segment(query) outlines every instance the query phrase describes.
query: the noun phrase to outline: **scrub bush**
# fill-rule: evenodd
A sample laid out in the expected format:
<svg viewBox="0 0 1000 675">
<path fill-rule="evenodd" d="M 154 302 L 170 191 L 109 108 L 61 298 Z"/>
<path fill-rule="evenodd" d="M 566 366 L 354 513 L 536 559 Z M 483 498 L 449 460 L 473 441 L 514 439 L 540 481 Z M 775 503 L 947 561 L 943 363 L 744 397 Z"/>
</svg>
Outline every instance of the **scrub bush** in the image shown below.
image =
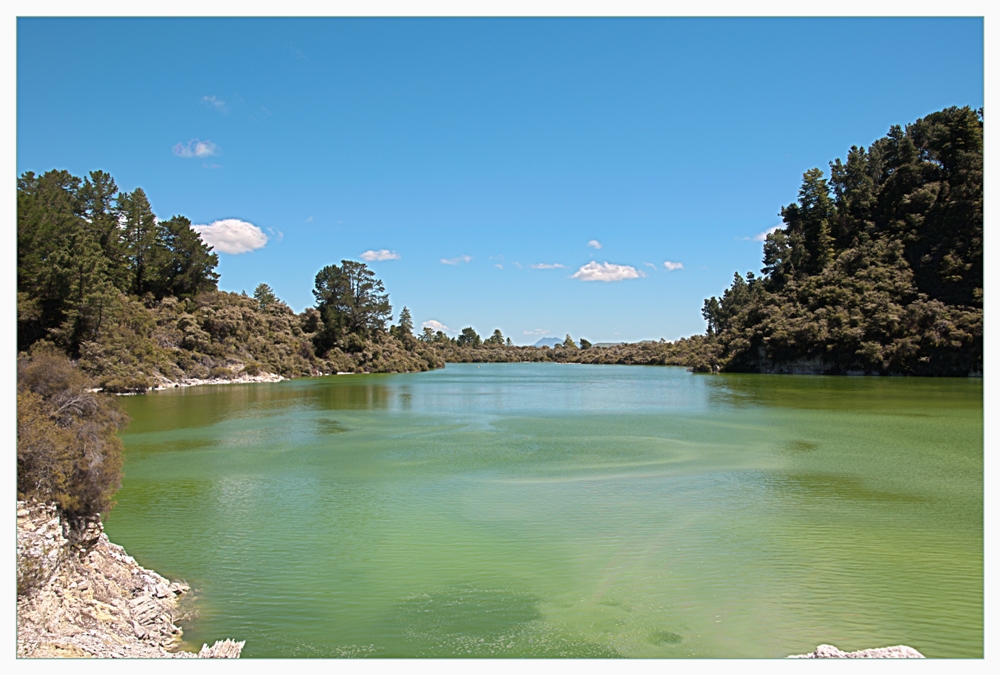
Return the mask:
<svg viewBox="0 0 1000 675">
<path fill-rule="evenodd" d="M 45 502 L 55 502 L 64 513 L 73 517 L 83 517 L 105 512 L 113 505 L 112 498 L 122 482 L 123 444 L 116 434 L 127 425 L 128 418 L 113 397 L 93 392 L 88 378 L 50 343 L 41 342 L 35 345 L 30 356 L 21 354 L 18 361 L 17 458 L 17 498 Z"/>
</svg>

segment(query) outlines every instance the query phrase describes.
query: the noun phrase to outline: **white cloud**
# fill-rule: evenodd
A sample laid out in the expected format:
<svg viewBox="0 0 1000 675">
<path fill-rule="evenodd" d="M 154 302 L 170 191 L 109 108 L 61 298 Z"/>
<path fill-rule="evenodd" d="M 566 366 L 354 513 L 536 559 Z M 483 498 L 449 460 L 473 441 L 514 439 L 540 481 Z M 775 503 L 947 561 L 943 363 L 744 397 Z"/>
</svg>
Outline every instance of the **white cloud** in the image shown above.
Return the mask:
<svg viewBox="0 0 1000 675">
<path fill-rule="evenodd" d="M 656 265 L 652 263 L 648 262 L 644 262 L 644 265 L 654 269 L 656 268 Z"/>
<path fill-rule="evenodd" d="M 435 331 L 450 332 L 456 332 L 451 329 L 445 325 L 438 321 L 434 320 L 429 320 L 422 323 L 422 327 L 430 328 Z"/>
<path fill-rule="evenodd" d="M 514 264 L 519 269 L 523 269 L 522 265 L 518 262 L 515 261 Z"/>
<path fill-rule="evenodd" d="M 220 148 L 213 142 L 209 140 L 203 141 L 196 139 L 192 139 L 187 144 L 177 143 L 173 148 L 173 154 L 179 157 L 186 158 L 202 158 L 216 155 Z"/>
<path fill-rule="evenodd" d="M 672 271 L 680 269 L 684 267 L 682 263 L 678 262 L 664 261 L 664 266 L 668 271 Z"/>
<path fill-rule="evenodd" d="M 560 263 L 550 264 L 540 263 L 529 265 L 533 269 L 564 269 L 566 265 L 558 264 Z"/>
<path fill-rule="evenodd" d="M 305 223 L 310 223 L 314 221 L 314 217 L 311 215 L 304 220 Z"/>
<path fill-rule="evenodd" d="M 602 244 L 598 241 L 595 239 L 591 239 L 593 240 L 588 241 L 587 246 L 597 249 L 601 249 L 602 248 Z"/>
<path fill-rule="evenodd" d="M 752 237 L 743 237 L 742 239 L 746 240 L 750 240 L 760 242 L 764 242 L 767 236 L 772 233 L 780 229 L 782 229 L 783 225 L 776 225 Z"/>
<path fill-rule="evenodd" d="M 538 328 L 533 330 L 527 330 L 523 331 L 524 335 L 537 335 L 542 336 L 548 334 L 550 331 L 547 329 Z"/>
<path fill-rule="evenodd" d="M 391 251 L 387 249 L 382 249 L 378 250 L 370 250 L 366 251 L 359 256 L 366 261 L 377 261 L 396 260 L 400 258 L 400 255 L 395 251 Z"/>
<path fill-rule="evenodd" d="M 461 263 L 467 263 L 471 261 L 472 257 L 468 255 L 463 255 L 455 258 L 447 259 L 442 258 L 440 261 L 442 264 L 453 265 L 457 265 Z"/>
<path fill-rule="evenodd" d="M 228 113 L 228 108 L 225 102 L 213 95 L 211 96 L 203 96 L 201 100 L 203 104 L 208 106 L 221 113 Z"/>
<path fill-rule="evenodd" d="M 599 263 L 592 261 L 583 266 L 575 273 L 569 277 L 579 279 L 582 281 L 598 281 L 609 282 L 642 277 L 646 276 L 644 272 L 637 270 L 633 266 L 607 263 Z"/>
<path fill-rule="evenodd" d="M 503 270 L 503 264 L 498 263 L 494 265 L 495 268 Z"/>
<path fill-rule="evenodd" d="M 199 234 L 204 242 L 215 249 L 224 253 L 236 255 L 261 248 L 267 243 L 268 237 L 260 228 L 248 222 L 235 219 L 225 219 L 213 222 L 209 225 L 192 225 L 192 229 Z"/>
<path fill-rule="evenodd" d="M 283 241 L 283 232 L 279 230 L 275 230 L 274 228 L 268 228 L 268 232 L 274 237 L 275 237 L 277 242 Z"/>
</svg>

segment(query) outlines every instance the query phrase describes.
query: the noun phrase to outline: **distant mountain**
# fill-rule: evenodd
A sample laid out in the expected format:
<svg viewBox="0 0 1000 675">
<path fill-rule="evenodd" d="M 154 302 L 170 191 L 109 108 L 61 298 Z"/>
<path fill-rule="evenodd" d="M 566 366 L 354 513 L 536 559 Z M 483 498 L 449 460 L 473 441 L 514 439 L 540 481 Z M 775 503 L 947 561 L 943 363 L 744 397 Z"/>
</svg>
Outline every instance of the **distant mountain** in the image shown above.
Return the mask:
<svg viewBox="0 0 1000 675">
<path fill-rule="evenodd" d="M 557 344 L 561 344 L 564 340 L 564 339 L 556 337 L 543 337 L 532 346 L 536 347 L 540 347 L 544 346 L 553 347 Z"/>
</svg>

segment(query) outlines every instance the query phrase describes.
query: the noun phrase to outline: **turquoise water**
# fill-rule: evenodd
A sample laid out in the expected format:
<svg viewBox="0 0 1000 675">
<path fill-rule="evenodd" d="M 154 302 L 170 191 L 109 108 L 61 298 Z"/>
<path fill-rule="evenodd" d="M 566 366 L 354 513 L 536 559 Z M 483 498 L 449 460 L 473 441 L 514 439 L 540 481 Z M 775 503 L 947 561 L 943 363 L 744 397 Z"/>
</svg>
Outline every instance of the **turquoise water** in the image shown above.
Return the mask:
<svg viewBox="0 0 1000 675">
<path fill-rule="evenodd" d="M 195 387 L 122 399 L 133 421 L 125 434 L 126 478 L 105 528 L 141 564 L 193 585 L 195 617 L 183 624 L 191 648 L 226 637 L 247 640 L 247 657 L 781 657 L 830 643 L 846 650 L 907 643 L 931 657 L 983 657 L 983 416 L 981 380 L 689 374 L 681 368 L 555 364 L 451 364 L 443 371 L 397 375 L 354 375 L 263 384 Z"/>
</svg>

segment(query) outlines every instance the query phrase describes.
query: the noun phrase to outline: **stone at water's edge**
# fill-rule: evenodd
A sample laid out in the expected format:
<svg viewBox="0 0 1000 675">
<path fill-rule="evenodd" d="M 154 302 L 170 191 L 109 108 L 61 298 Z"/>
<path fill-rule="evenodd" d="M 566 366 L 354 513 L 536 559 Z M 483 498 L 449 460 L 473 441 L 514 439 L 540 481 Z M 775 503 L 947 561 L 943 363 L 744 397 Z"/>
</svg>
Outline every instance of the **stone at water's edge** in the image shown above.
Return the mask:
<svg viewBox="0 0 1000 675">
<path fill-rule="evenodd" d="M 868 649 L 851 652 L 844 652 L 831 645 L 822 644 L 818 646 L 813 653 L 789 656 L 788 658 L 912 658 L 925 658 L 921 653 L 909 646 L 901 645 L 889 647 Z"/>
<path fill-rule="evenodd" d="M 56 506 L 49 504 L 30 504 L 18 501 L 17 506 L 17 561 L 18 565 L 17 656 L 22 657 L 237 658 L 245 642 L 217 641 L 212 647 L 204 646 L 199 654 L 169 651 L 178 647 L 181 630 L 175 625 L 178 597 L 189 590 L 184 584 L 169 581 L 156 573 L 143 568 L 119 546 L 109 542 L 98 517 L 73 525 L 61 518 Z"/>
</svg>

